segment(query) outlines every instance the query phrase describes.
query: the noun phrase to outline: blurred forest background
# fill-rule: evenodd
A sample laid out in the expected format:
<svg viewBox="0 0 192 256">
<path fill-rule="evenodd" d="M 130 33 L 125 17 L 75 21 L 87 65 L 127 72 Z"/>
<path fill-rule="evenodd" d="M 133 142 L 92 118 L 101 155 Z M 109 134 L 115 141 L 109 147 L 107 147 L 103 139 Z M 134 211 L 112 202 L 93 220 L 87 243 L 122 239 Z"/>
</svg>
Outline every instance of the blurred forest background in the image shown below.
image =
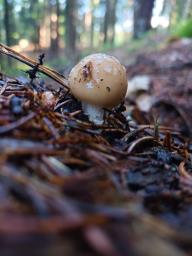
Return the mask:
<svg viewBox="0 0 192 256">
<path fill-rule="evenodd" d="M 109 52 L 113 51 L 121 60 L 125 65 L 128 54 L 136 51 L 141 48 L 153 47 L 157 47 L 160 40 L 159 35 L 177 37 L 192 37 L 192 0 L 35 0 L 31 1 L 23 0 L 0 0 L 0 42 L 5 44 L 22 53 L 35 57 L 41 52 L 45 52 L 47 64 L 60 70 L 62 66 L 70 66 L 80 58 L 92 52 Z M 6 59 L 1 57 L 0 62 L 1 69 L 6 69 L 7 65 L 15 65 L 13 61 L 8 63 Z"/>
</svg>

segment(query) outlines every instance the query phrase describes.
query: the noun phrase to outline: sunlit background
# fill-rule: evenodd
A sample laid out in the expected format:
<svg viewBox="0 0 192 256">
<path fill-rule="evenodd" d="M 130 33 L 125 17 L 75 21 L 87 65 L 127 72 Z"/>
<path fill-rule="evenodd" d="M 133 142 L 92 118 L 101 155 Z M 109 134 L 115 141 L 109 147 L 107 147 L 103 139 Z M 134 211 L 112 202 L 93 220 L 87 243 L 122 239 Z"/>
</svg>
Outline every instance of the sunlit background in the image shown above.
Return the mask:
<svg viewBox="0 0 192 256">
<path fill-rule="evenodd" d="M 22 53 L 25 53 L 34 57 L 40 52 L 44 51 L 46 54 L 46 59 L 50 65 L 57 68 L 65 64 L 74 62 L 91 51 L 109 51 L 120 47 L 124 47 L 124 51 L 132 51 L 137 47 L 143 47 L 137 42 L 154 33 L 169 35 L 175 31 L 180 24 L 191 19 L 192 1 L 188 0 L 96 0 L 35 0 L 31 1 L 21 0 L 0 0 L 0 41 L 5 44 Z M 0 59 L 1 68 L 6 66 L 5 60 Z M 187 31 L 188 34 L 183 36 L 191 36 L 192 32 Z M 126 62 L 123 57 L 123 62 Z M 119 58 L 121 59 L 121 53 Z"/>
</svg>

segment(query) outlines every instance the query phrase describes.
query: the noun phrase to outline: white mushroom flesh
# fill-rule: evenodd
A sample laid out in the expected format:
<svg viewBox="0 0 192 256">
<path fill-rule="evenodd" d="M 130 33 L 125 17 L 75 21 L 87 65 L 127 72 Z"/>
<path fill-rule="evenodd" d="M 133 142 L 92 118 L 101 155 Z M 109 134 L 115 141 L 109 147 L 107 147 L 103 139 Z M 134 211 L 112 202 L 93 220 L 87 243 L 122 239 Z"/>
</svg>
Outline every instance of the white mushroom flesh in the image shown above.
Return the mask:
<svg viewBox="0 0 192 256">
<path fill-rule="evenodd" d="M 102 125 L 104 120 L 103 121 L 104 110 L 100 107 L 96 106 L 83 102 L 82 101 L 82 106 L 84 113 L 88 116 L 90 121 L 97 125 Z"/>
</svg>

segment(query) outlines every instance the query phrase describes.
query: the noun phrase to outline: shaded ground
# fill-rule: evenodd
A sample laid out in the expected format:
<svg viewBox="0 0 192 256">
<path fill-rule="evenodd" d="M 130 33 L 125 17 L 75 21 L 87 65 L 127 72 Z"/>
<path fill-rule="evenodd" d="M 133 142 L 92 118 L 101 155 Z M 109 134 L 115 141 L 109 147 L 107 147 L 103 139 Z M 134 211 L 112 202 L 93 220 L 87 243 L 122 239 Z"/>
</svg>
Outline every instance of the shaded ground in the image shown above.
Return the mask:
<svg viewBox="0 0 192 256">
<path fill-rule="evenodd" d="M 191 106 L 192 45 L 177 42 L 158 52 L 143 54 L 137 57 L 135 63 L 127 67 L 129 80 L 136 76 L 147 75 L 150 79 L 150 84 L 147 90 L 139 89 L 128 96 L 126 102 L 127 110 L 122 106 L 112 111 L 107 111 L 104 126 L 96 126 L 88 122 L 81 109 L 81 105 L 64 89 L 50 89 L 52 85 L 41 83 L 7 78 L 1 74 L 0 83 L 0 125 L 0 147 L 1 151 L 0 162 L 0 234 L 2 238 L 0 243 L 1 255 L 10 255 L 14 250 L 14 255 L 28 254 L 57 255 L 63 254 L 68 255 L 174 255 L 191 255 L 192 249 L 192 175 L 191 155 L 192 151 L 191 128 L 192 123 Z M 138 104 L 137 97 L 147 97 L 151 103 L 147 113 Z"/>
<path fill-rule="evenodd" d="M 150 78 L 150 83 L 148 91 L 146 93 L 153 96 L 154 114 L 160 119 L 160 123 L 169 126 L 171 121 L 172 128 L 179 129 L 191 135 L 191 131 L 192 117 L 191 113 L 192 105 L 192 87 L 191 83 L 192 73 L 192 44 L 190 40 L 183 40 L 171 44 L 166 48 L 160 51 L 139 55 L 136 59 L 135 63 L 127 68 L 129 80 L 130 79 L 139 74 L 139 76 L 146 75 Z M 181 120 L 175 120 L 179 115 Z M 164 108 L 166 112 L 162 112 Z M 157 108 L 160 108 L 159 113 Z"/>
</svg>

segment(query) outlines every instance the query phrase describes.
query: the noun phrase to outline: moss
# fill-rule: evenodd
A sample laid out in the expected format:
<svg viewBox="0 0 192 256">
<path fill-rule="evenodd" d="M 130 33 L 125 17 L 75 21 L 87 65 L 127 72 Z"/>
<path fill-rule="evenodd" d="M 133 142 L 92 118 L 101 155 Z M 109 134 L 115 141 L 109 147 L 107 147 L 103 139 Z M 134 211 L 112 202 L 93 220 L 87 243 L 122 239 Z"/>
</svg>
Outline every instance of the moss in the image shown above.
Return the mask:
<svg viewBox="0 0 192 256">
<path fill-rule="evenodd" d="M 185 38 L 192 38 L 192 18 L 190 19 L 188 19 L 183 21 L 179 23 L 173 31 L 173 35 L 178 37 Z"/>
</svg>

